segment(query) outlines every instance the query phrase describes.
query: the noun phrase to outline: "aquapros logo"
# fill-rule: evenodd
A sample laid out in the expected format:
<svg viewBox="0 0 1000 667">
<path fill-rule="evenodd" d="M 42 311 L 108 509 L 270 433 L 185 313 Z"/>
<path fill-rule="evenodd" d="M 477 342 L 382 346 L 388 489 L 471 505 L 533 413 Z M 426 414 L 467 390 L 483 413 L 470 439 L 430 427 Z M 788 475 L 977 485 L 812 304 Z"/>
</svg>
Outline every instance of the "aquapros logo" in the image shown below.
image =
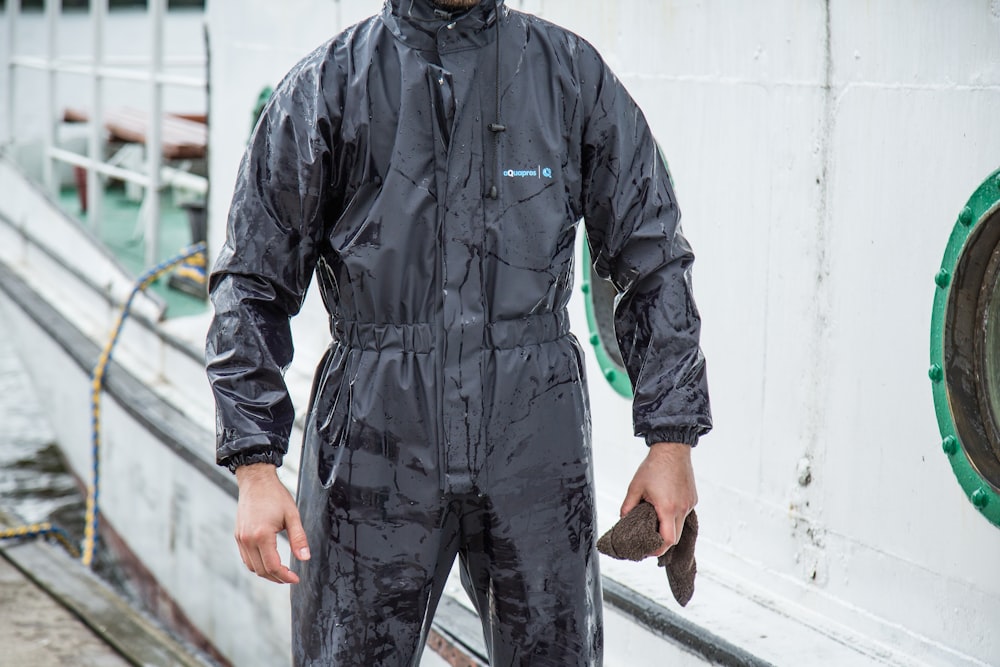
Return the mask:
<svg viewBox="0 0 1000 667">
<path fill-rule="evenodd" d="M 553 172 L 551 168 L 539 166 L 533 169 L 507 169 L 502 172 L 503 176 L 509 178 L 524 178 L 553 179 Z"/>
</svg>

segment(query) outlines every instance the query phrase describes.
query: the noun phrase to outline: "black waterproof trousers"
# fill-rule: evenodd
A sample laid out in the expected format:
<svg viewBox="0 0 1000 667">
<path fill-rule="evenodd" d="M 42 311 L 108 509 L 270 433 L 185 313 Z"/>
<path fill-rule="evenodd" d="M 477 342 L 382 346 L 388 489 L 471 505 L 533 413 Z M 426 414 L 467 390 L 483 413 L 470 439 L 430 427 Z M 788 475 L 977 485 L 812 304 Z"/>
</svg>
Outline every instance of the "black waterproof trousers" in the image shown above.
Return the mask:
<svg viewBox="0 0 1000 667">
<path fill-rule="evenodd" d="M 300 665 L 417 665 L 443 585 L 457 553 L 464 583 L 481 616 L 493 665 L 584 666 L 601 664 L 601 592 L 594 538 L 595 521 L 588 410 L 583 393 L 579 351 L 563 314 L 533 317 L 515 326 L 501 327 L 484 359 L 503 380 L 488 388 L 492 408 L 515 417 L 487 428 L 482 440 L 458 458 L 467 476 L 450 490 L 441 488 L 441 467 L 456 469 L 426 416 L 397 402 L 399 383 L 418 397 L 433 386 L 434 352 L 404 327 L 381 329 L 377 342 L 370 327 L 354 327 L 347 344 L 336 344 L 320 375 L 331 379 L 318 387 L 320 404 L 331 383 L 346 385 L 338 392 L 351 402 L 347 434 L 309 432 L 299 486 L 299 505 L 312 549 L 312 559 L 297 566 L 303 582 L 292 589 L 295 664 Z M 324 454 L 316 449 L 331 438 L 352 444 Z M 392 348 L 395 361 L 387 365 L 380 362 L 380 346 Z M 350 389 L 351 383 L 367 388 L 363 402 Z M 391 429 L 382 415 L 392 415 Z"/>
</svg>

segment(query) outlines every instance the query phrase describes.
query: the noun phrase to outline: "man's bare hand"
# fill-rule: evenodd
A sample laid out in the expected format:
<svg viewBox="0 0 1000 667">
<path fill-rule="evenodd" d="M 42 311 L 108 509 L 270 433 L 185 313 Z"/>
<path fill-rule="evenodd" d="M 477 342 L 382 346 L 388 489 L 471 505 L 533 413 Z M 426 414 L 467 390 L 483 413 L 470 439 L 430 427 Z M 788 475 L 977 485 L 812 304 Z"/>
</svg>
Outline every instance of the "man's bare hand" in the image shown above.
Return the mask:
<svg viewBox="0 0 1000 667">
<path fill-rule="evenodd" d="M 679 541 L 686 516 L 694 507 L 698 500 L 691 458 L 691 446 L 680 443 L 658 443 L 650 446 L 646 459 L 641 463 L 630 484 L 620 512 L 623 517 L 644 499 L 654 506 L 659 520 L 659 531 L 665 546 L 650 556 L 660 556 Z"/>
<path fill-rule="evenodd" d="M 277 477 L 275 465 L 267 464 L 254 464 L 238 468 L 236 473 L 239 489 L 235 536 L 243 562 L 249 570 L 261 577 L 277 583 L 299 583 L 299 577 L 281 562 L 277 549 L 277 534 L 286 529 L 293 554 L 300 560 L 309 560 L 310 556 L 306 537 L 297 508 L 291 495 Z"/>
</svg>

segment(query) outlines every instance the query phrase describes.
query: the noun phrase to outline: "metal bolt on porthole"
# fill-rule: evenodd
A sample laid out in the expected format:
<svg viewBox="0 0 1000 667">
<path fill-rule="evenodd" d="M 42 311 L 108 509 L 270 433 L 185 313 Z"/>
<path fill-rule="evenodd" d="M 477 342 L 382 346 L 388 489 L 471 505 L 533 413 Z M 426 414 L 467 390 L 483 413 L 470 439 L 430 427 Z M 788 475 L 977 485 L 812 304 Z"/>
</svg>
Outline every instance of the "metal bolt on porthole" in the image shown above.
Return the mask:
<svg viewBox="0 0 1000 667">
<path fill-rule="evenodd" d="M 929 368 L 928 373 L 929 378 L 935 383 L 943 381 L 944 375 L 943 370 L 941 366 L 934 364 Z"/>
<path fill-rule="evenodd" d="M 966 206 L 962 210 L 959 216 L 959 221 L 962 225 L 966 226 L 970 225 L 973 221 L 973 212 L 970 207 Z"/>
</svg>

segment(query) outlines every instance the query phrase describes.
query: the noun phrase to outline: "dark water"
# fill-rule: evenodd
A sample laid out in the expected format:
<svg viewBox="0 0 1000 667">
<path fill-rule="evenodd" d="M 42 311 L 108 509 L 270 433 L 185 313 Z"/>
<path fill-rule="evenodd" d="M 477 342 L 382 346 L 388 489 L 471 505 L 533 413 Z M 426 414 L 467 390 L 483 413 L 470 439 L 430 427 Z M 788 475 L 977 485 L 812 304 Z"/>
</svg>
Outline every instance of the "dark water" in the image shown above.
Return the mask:
<svg viewBox="0 0 1000 667">
<path fill-rule="evenodd" d="M 76 543 L 83 537 L 84 498 L 74 478 L 66 472 L 65 464 L 56 445 L 54 435 L 21 363 L 9 340 L 4 324 L 0 320 L 0 509 L 28 523 L 49 521 L 69 531 Z"/>
</svg>

